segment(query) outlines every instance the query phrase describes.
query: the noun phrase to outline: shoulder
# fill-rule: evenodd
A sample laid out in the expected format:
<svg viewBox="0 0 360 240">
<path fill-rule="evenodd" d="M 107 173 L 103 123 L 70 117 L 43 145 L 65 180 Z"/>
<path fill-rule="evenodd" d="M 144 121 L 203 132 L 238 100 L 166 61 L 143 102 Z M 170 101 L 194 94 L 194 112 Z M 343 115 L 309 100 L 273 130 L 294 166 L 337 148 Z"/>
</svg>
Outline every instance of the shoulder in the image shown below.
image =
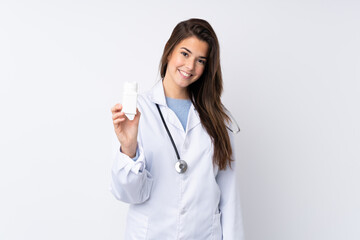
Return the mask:
<svg viewBox="0 0 360 240">
<path fill-rule="evenodd" d="M 148 92 L 144 92 L 146 93 L 142 93 L 138 95 L 138 97 L 137 101 L 138 107 L 140 112 L 145 109 L 150 107 L 152 104 L 152 102 L 149 97 Z"/>
<path fill-rule="evenodd" d="M 138 94 L 137 102 L 137 106 L 138 106 L 140 112 L 152 112 L 156 110 L 156 92 L 154 92 L 154 87 L 144 92 Z"/>
</svg>

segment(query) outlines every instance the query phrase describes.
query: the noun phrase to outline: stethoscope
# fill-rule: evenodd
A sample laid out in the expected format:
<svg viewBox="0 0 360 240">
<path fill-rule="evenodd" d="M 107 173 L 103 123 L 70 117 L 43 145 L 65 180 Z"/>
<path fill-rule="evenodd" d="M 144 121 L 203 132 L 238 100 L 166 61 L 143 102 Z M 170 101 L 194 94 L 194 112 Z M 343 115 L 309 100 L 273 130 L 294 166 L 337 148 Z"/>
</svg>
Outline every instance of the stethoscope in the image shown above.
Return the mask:
<svg viewBox="0 0 360 240">
<path fill-rule="evenodd" d="M 167 126 L 160 109 L 158 104 L 156 104 L 158 110 L 163 123 L 168 135 L 170 139 L 178 159 L 175 165 L 175 169 L 179 174 L 182 173 L 186 172 L 187 168 L 187 164 L 185 160 L 180 159 L 180 156 L 177 149 L 171 134 Z"/>
<path fill-rule="evenodd" d="M 175 164 L 175 170 L 180 174 L 186 172 L 188 166 L 186 161 L 181 159 L 171 134 L 168 128 L 158 104 L 156 104 L 158 110 L 163 123 L 168 135 L 170 139 L 176 154 L 178 160 L 177 161 Z M 237 129 L 236 130 L 230 129 L 228 126 L 227 128 L 232 132 L 236 134 L 236 133 L 240 132 L 240 129 L 238 125 L 235 120 L 230 113 L 230 112 L 227 113 L 232 117 L 232 122 L 236 125 Z"/>
</svg>

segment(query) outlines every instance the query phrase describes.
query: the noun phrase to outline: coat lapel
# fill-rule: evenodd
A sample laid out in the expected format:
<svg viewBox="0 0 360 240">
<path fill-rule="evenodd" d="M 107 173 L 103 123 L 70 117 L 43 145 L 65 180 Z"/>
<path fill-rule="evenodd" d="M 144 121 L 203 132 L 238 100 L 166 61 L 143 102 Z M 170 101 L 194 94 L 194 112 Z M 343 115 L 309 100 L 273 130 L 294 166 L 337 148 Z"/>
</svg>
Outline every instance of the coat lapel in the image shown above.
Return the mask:
<svg viewBox="0 0 360 240">
<path fill-rule="evenodd" d="M 192 129 L 201 123 L 200 118 L 198 114 L 198 113 L 193 105 L 191 105 L 188 116 L 186 132 L 187 133 Z"/>
<path fill-rule="evenodd" d="M 179 129 L 183 132 L 183 128 L 180 122 L 175 113 L 170 110 L 167 105 L 163 86 L 162 80 L 159 80 L 153 87 L 150 91 L 149 93 L 149 97 L 151 101 L 158 104 L 167 123 L 168 123 Z M 200 124 L 200 119 L 198 114 L 193 105 L 190 106 L 188 117 L 186 130 L 186 134 L 188 132 L 196 126 Z"/>
</svg>

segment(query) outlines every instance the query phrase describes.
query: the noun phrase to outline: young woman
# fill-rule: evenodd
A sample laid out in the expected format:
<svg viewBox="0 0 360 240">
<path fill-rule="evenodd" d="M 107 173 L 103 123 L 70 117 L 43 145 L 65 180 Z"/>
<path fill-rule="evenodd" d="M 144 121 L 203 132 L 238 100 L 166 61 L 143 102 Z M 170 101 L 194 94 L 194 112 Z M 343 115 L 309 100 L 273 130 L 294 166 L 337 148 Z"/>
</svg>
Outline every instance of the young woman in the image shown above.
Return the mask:
<svg viewBox="0 0 360 240">
<path fill-rule="evenodd" d="M 178 24 L 174 29 L 164 49 L 160 65 L 161 80 L 148 92 L 139 96 L 137 114 L 131 122 L 122 111 L 122 104 L 117 104 L 111 109 L 114 128 L 121 147 L 117 151 L 117 155 L 112 170 L 111 191 L 117 199 L 130 204 L 127 220 L 125 239 L 154 239 L 158 240 L 177 239 L 206 240 L 210 239 L 239 240 L 243 239 L 243 234 L 240 205 L 236 185 L 235 167 L 231 134 L 228 127 L 231 120 L 221 102 L 222 79 L 219 55 L 219 44 L 215 33 L 209 23 L 200 19 L 189 19 Z"/>
</svg>

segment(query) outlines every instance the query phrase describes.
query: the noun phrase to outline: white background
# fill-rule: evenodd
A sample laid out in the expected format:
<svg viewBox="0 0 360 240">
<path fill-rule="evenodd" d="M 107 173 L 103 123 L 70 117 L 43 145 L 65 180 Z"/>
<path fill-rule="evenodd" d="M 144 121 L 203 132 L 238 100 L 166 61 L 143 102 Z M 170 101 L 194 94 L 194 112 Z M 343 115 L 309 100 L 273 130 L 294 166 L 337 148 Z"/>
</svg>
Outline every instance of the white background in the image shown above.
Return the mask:
<svg viewBox="0 0 360 240">
<path fill-rule="evenodd" d="M 111 118 L 110 108 L 121 99 L 121 92 L 124 81 L 139 81 L 141 91 L 148 90 L 159 78 L 158 67 L 163 48 L 173 28 L 179 21 L 194 17 L 206 18 L 215 29 L 220 42 L 225 91 L 222 99 L 238 121 L 241 131 L 236 137 L 236 147 L 245 232 L 247 240 L 263 240 L 360 239 L 360 82 L 360 2 L 353 0 L 307 0 L 177 1 L 134 1 L 130 3 L 118 1 L 7 1 L 1 0 L 0 8 L 0 240 L 34 239 L 38 240 L 59 239 L 122 239 L 127 205 L 117 201 L 109 192 L 110 172 L 114 150 L 117 146 Z"/>
</svg>

